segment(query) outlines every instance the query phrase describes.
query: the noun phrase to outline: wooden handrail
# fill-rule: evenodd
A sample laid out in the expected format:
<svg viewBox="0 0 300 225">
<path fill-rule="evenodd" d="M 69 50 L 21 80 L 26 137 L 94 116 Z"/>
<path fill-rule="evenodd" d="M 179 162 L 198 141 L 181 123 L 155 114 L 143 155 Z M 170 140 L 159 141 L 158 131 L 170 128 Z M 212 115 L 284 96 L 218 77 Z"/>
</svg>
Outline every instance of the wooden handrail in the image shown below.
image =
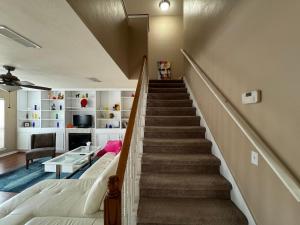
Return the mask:
<svg viewBox="0 0 300 225">
<path fill-rule="evenodd" d="M 141 68 L 138 81 L 134 99 L 133 102 L 129 118 L 123 143 L 122 150 L 120 154 L 120 157 L 118 166 L 116 174 L 119 178 L 119 182 L 120 188 L 121 191 L 122 188 L 127 161 L 129 153 L 130 145 L 134 127 L 137 110 L 140 95 L 143 76 L 143 72 L 146 61 L 146 56 L 144 56 L 143 64 Z"/>
<path fill-rule="evenodd" d="M 141 92 L 144 68 L 146 64 L 147 58 L 145 55 L 143 58 L 143 64 L 141 68 L 138 81 L 136 90 L 135 95 L 132 106 L 124 139 L 122 148 L 116 173 L 116 175 L 110 177 L 108 184 L 108 191 L 104 201 L 104 225 L 121 225 L 121 192 L 124 180 L 126 168 L 130 147 L 133 132 L 135 123 L 136 116 L 138 108 L 138 104 Z"/>
<path fill-rule="evenodd" d="M 202 80 L 206 86 L 215 97 L 217 100 L 232 119 L 249 141 L 255 148 L 271 168 L 273 171 L 298 202 L 300 202 L 300 185 L 298 180 L 281 161 L 273 152 L 272 150 L 255 131 L 222 93 L 210 79 L 201 67 L 189 56 L 185 50 L 181 49 L 182 53 L 186 59 L 191 65 L 197 74 Z"/>
</svg>

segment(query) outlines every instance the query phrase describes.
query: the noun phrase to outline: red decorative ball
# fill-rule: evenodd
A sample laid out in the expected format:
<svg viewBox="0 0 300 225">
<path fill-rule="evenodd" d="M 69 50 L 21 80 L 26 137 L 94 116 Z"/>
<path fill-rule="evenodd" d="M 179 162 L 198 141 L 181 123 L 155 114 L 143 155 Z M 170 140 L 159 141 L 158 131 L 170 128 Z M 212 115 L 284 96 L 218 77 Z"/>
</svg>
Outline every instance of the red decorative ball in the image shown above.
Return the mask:
<svg viewBox="0 0 300 225">
<path fill-rule="evenodd" d="M 88 103 L 88 100 L 86 98 L 82 98 L 84 99 L 81 99 L 80 104 L 81 102 L 81 107 L 86 107 Z"/>
</svg>

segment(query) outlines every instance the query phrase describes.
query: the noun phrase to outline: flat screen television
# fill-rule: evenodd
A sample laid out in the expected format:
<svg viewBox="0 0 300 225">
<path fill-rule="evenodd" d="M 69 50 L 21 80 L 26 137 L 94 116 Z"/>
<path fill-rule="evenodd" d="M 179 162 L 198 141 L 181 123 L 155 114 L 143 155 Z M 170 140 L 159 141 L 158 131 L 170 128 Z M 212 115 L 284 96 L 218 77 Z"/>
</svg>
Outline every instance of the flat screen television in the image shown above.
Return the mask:
<svg viewBox="0 0 300 225">
<path fill-rule="evenodd" d="M 92 115 L 73 115 L 73 124 L 75 127 L 82 128 L 91 128 L 92 126 Z"/>
</svg>

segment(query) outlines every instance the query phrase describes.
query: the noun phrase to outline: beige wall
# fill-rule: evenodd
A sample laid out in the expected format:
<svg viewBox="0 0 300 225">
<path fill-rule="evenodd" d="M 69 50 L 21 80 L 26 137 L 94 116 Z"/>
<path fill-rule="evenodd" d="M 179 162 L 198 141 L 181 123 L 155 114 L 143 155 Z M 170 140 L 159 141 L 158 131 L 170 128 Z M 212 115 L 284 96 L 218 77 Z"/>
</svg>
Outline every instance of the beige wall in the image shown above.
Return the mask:
<svg viewBox="0 0 300 225">
<path fill-rule="evenodd" d="M 183 44 L 183 22 L 181 16 L 154 16 L 150 18 L 150 28 L 148 46 L 149 68 L 149 76 L 153 79 L 157 79 L 157 61 L 162 60 L 166 60 L 171 61 L 172 65 L 173 79 L 183 75 L 183 58 L 180 52 L 180 48 L 182 48 Z"/>
<path fill-rule="evenodd" d="M 128 69 L 128 29 L 127 18 L 123 6 L 122 0 L 83 0 L 67 0 L 68 2 L 81 19 L 91 31 L 101 44 L 123 71 L 125 75 L 129 76 Z"/>
<path fill-rule="evenodd" d="M 300 30 L 296 23 L 300 18 L 300 2 L 291 0 L 284 1 L 278 0 L 253 1 L 215 0 L 184 0 L 184 19 L 185 49 L 207 73 L 213 81 L 270 146 L 279 157 L 300 180 L 300 153 L 299 149 L 300 131 L 300 103 L 299 99 L 300 67 L 298 61 L 300 57 Z M 258 225 L 295 225 L 300 223 L 300 206 L 261 157 L 257 168 L 250 163 L 250 154 L 253 147 L 246 139 L 189 66 L 186 66 L 186 72 L 188 81 L 191 86 L 211 130 L 256 220 Z M 244 91 L 261 88 L 263 98 L 261 103 L 252 105 L 241 105 L 241 95 Z"/>
<path fill-rule="evenodd" d="M 5 109 L 6 107 L 5 116 L 5 148 L 9 149 L 10 150 L 16 150 L 17 142 L 17 100 L 16 93 L 18 92 L 12 92 L 10 98 L 11 106 L 10 110 L 8 107 L 9 103 L 9 97 L 8 92 L 0 91 L 0 98 L 4 98 L 5 100 Z"/>
<path fill-rule="evenodd" d="M 130 79 L 138 79 L 143 61 L 143 56 L 146 56 L 148 53 L 148 28 L 149 18 L 147 17 L 132 17 L 134 18 L 129 18 L 129 53 L 128 58 L 129 66 L 129 71 Z"/>
</svg>

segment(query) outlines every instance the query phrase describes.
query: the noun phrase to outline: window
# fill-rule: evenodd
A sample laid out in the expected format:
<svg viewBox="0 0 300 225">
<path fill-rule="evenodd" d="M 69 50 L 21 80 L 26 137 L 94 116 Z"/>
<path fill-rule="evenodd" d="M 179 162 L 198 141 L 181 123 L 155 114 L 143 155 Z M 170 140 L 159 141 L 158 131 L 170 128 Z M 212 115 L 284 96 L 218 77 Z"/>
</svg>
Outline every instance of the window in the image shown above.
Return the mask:
<svg viewBox="0 0 300 225">
<path fill-rule="evenodd" d="M 5 101 L 4 99 L 0 99 L 0 149 L 3 149 L 4 147 L 5 130 Z"/>
</svg>

